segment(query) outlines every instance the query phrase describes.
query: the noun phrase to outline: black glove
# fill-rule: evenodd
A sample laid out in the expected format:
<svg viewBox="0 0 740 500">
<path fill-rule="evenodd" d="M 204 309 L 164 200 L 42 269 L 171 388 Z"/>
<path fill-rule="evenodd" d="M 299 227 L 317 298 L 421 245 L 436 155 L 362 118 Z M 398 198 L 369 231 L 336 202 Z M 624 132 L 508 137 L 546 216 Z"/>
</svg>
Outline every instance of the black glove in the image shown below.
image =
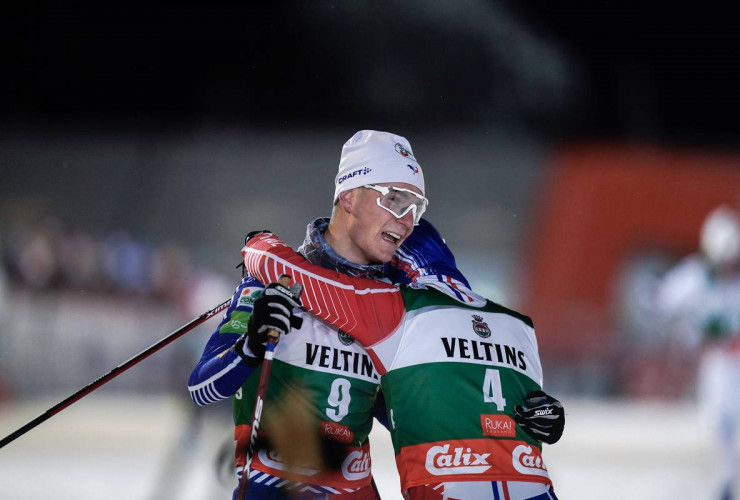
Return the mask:
<svg viewBox="0 0 740 500">
<path fill-rule="evenodd" d="M 514 407 L 514 419 L 522 428 L 526 432 L 534 438 L 548 444 L 554 444 L 559 440 L 563 433 L 565 421 L 565 414 L 562 404 L 557 400 L 541 391 L 538 390 L 528 394 L 525 400 L 527 407 L 520 405 Z"/>
<path fill-rule="evenodd" d="M 300 284 L 296 284 L 289 288 L 279 283 L 271 283 L 263 291 L 262 295 L 254 301 L 252 314 L 248 323 L 247 330 L 236 342 L 235 349 L 247 366 L 257 366 L 265 356 L 268 334 L 272 329 L 280 335 L 289 333 L 292 328 L 301 328 L 303 319 L 294 314 L 293 308 L 301 307 L 300 294 L 302 288 Z"/>
</svg>

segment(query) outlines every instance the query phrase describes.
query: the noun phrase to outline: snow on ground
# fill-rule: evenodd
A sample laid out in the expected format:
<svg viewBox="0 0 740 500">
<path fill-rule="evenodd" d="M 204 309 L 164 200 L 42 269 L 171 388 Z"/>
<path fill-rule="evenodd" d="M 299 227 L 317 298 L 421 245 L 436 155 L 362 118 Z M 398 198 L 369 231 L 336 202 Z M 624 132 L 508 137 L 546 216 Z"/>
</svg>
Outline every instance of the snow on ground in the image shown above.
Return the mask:
<svg viewBox="0 0 740 500">
<path fill-rule="evenodd" d="M 0 450 L 0 500 L 19 500 L 48 497 L 63 500 L 164 500 L 228 500 L 233 486 L 231 480 L 219 481 L 216 470 L 216 456 L 221 445 L 231 437 L 229 405 L 223 402 L 220 408 L 196 408 L 187 401 L 166 397 L 92 394 Z M 702 432 L 695 409 L 690 403 L 566 401 L 567 416 L 565 434 L 560 443 L 545 447 L 544 454 L 560 500 L 613 500 L 711 499 L 706 492 L 712 467 L 710 450 L 706 433 Z M 375 476 L 384 500 L 400 500 L 400 496 L 392 449 L 387 433 L 378 424 L 371 435 Z M 55 398 L 0 406 L 0 438 L 41 414 L 66 396 Z"/>
</svg>

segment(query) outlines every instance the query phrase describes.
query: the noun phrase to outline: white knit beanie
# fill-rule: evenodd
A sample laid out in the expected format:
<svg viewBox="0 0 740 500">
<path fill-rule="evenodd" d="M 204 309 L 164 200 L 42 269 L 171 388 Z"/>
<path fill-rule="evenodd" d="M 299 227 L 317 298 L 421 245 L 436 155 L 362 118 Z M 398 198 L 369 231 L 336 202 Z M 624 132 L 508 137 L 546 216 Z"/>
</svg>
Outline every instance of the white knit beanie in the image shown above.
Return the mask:
<svg viewBox="0 0 740 500">
<path fill-rule="evenodd" d="M 340 160 L 338 173 L 335 179 L 334 204 L 342 192 L 368 184 L 393 183 L 406 183 L 417 187 L 424 196 L 424 179 L 421 167 L 414 157 L 410 144 L 407 139 L 401 136 L 386 132 L 369 130 L 363 130 L 358 132 L 344 144 Z"/>
</svg>

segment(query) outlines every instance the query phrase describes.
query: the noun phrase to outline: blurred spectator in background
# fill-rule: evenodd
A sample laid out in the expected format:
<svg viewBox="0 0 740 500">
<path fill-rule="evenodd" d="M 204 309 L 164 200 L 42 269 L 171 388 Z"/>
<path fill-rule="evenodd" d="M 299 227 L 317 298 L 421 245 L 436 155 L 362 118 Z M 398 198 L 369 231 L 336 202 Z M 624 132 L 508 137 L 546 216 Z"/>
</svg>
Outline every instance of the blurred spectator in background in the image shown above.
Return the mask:
<svg viewBox="0 0 740 500">
<path fill-rule="evenodd" d="M 697 376 L 697 399 L 702 416 L 716 441 L 713 456 L 717 456 L 716 478 L 717 498 L 728 500 L 734 498 L 737 461 L 735 442 L 737 423 L 740 413 L 740 212 L 724 205 L 713 210 L 702 223 L 700 238 L 700 251 L 685 258 L 666 273 L 658 289 L 657 306 L 664 331 L 685 348 L 701 352 Z"/>
<path fill-rule="evenodd" d="M 209 308 L 221 295 L 210 294 L 211 301 L 200 300 L 199 307 L 208 302 L 208 307 L 198 308 L 195 315 L 192 310 L 193 286 L 214 281 L 213 273 L 203 270 L 194 263 L 188 250 L 183 246 L 169 242 L 159 244 L 141 238 L 121 229 L 114 229 L 103 235 L 95 235 L 81 229 L 69 229 L 53 217 L 43 217 L 33 222 L 15 223 L 5 236 L 4 245 L 0 245 L 0 269 L 7 277 L 8 285 L 29 291 L 82 292 L 95 292 L 98 296 L 138 298 L 172 304 L 180 308 L 185 317 L 196 315 Z M 230 284 L 225 290 L 231 290 Z"/>
<path fill-rule="evenodd" d="M 32 225 L 20 228 L 9 235 L 8 248 L 9 257 L 7 261 L 10 267 L 11 277 L 21 281 L 26 286 L 32 289 L 42 289 L 51 287 L 55 285 L 57 262 L 56 254 L 54 247 L 60 236 L 61 230 L 59 223 L 55 219 L 45 218 Z"/>
<path fill-rule="evenodd" d="M 101 249 L 95 238 L 83 230 L 78 229 L 64 235 L 58 243 L 56 250 L 59 280 L 61 285 L 77 289 L 94 289 L 100 286 L 102 280 L 101 269 Z"/>
</svg>

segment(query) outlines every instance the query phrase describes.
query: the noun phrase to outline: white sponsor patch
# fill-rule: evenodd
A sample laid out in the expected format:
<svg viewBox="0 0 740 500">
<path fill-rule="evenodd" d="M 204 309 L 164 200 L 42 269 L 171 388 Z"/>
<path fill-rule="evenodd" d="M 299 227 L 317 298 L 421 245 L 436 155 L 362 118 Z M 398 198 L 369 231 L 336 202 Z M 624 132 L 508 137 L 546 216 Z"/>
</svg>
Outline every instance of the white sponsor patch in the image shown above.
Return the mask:
<svg viewBox="0 0 740 500">
<path fill-rule="evenodd" d="M 526 445 L 519 445 L 512 451 L 512 459 L 513 467 L 519 472 L 523 474 L 540 476 L 544 477 L 548 477 L 548 473 L 540 454 L 533 454 L 533 448 Z"/>
<path fill-rule="evenodd" d="M 366 453 L 361 450 L 352 452 L 346 457 L 342 465 L 342 473 L 344 477 L 349 480 L 358 480 L 369 476 L 371 469 L 371 458 L 369 453 Z"/>
<path fill-rule="evenodd" d="M 458 447 L 450 450 L 450 444 L 442 446 L 434 446 L 429 449 L 426 456 L 426 468 L 429 473 L 436 476 L 458 474 L 482 474 L 492 467 L 488 462 L 489 453 L 475 453 L 468 447 Z"/>
</svg>

